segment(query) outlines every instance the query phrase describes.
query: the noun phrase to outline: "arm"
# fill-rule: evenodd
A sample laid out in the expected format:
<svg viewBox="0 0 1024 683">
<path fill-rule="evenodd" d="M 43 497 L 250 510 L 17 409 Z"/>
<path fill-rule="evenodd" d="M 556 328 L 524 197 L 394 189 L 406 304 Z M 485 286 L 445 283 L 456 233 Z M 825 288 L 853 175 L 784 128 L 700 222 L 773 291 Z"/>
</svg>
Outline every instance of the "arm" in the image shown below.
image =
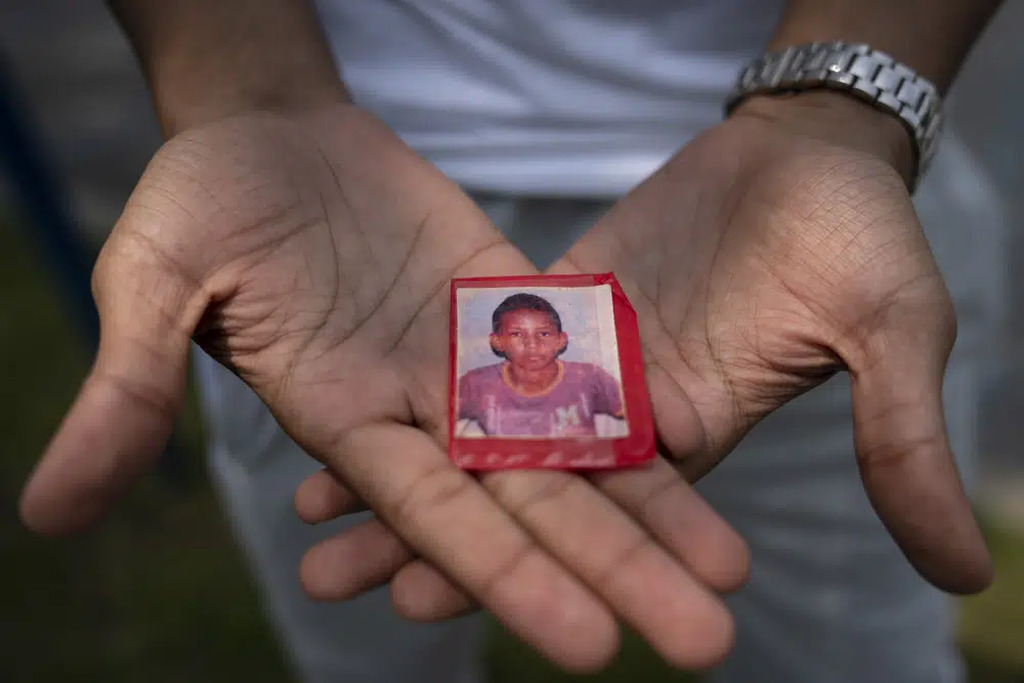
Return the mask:
<svg viewBox="0 0 1024 683">
<path fill-rule="evenodd" d="M 244 0 L 222 0 L 214 3 L 203 0 L 109 0 L 109 4 L 130 39 L 145 74 L 166 137 L 190 127 L 251 110 L 294 111 L 348 100 L 348 95 L 335 66 L 312 6 L 306 1 L 278 0 L 251 2 Z"/>
<path fill-rule="evenodd" d="M 953 305 L 906 190 L 914 155 L 909 135 L 897 119 L 839 91 L 809 90 L 795 94 L 750 97 L 727 118 L 682 148 L 665 166 L 623 198 L 554 268 L 558 272 L 615 272 L 638 312 L 659 438 L 689 477 L 697 479 L 719 463 L 760 419 L 839 372 L 849 373 L 856 457 L 863 483 L 874 508 L 917 571 L 942 589 L 960 592 L 980 591 L 992 580 L 992 563 L 961 485 L 946 432 L 942 399 L 943 376 L 956 333 Z M 792 0 L 786 10 L 769 48 L 836 39 L 867 43 L 902 60 L 945 90 L 997 3 L 974 1 Z"/>
</svg>

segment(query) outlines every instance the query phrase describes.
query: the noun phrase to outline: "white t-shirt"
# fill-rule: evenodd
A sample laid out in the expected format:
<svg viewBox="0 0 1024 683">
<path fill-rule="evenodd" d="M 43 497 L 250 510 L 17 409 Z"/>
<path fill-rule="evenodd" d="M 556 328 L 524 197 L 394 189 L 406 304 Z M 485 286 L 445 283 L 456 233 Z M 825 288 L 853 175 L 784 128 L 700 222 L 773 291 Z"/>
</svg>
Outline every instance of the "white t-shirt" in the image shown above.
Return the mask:
<svg viewBox="0 0 1024 683">
<path fill-rule="evenodd" d="M 642 181 L 696 134 L 722 120 L 722 104 L 740 68 L 763 51 L 783 9 L 782 0 L 319 0 L 320 16 L 345 79 L 357 101 L 383 118 L 406 142 L 465 188 L 509 195 L 616 198 Z M 947 126 L 939 152 L 917 195 L 917 205 L 950 288 L 957 296 L 960 315 L 992 316 L 1004 300 L 1000 251 L 1005 221 L 1000 200 L 983 169 Z"/>
<path fill-rule="evenodd" d="M 377 113 L 409 144 L 455 180 L 471 189 L 535 195 L 617 196 L 641 181 L 695 134 L 722 119 L 722 103 L 741 66 L 763 50 L 782 8 L 779 0 L 354 0 L 319 0 L 320 16 L 343 74 L 357 102 Z"/>
</svg>

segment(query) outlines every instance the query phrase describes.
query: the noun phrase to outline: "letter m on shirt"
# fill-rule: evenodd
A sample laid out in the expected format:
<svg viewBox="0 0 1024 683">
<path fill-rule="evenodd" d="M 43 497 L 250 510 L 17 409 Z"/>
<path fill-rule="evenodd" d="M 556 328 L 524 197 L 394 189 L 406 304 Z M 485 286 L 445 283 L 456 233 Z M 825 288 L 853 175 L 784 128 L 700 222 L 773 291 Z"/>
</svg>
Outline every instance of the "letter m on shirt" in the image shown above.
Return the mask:
<svg viewBox="0 0 1024 683">
<path fill-rule="evenodd" d="M 574 404 L 566 407 L 559 407 L 555 408 L 556 427 L 556 432 L 563 432 L 570 427 L 576 427 L 580 426 L 581 422 L 577 406 Z"/>
</svg>

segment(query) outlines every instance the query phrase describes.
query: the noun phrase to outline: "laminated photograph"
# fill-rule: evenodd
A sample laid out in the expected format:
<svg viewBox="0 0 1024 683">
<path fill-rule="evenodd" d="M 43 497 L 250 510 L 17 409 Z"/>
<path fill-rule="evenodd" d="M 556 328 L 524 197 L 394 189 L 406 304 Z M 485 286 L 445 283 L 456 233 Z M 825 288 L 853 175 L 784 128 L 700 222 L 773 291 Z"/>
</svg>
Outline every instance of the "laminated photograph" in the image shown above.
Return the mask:
<svg viewBox="0 0 1024 683">
<path fill-rule="evenodd" d="M 647 462 L 656 455 L 653 422 L 645 380 L 635 313 L 612 274 L 454 279 L 451 284 L 449 451 L 453 462 L 465 469 L 547 468 L 570 469 L 625 467 Z"/>
</svg>

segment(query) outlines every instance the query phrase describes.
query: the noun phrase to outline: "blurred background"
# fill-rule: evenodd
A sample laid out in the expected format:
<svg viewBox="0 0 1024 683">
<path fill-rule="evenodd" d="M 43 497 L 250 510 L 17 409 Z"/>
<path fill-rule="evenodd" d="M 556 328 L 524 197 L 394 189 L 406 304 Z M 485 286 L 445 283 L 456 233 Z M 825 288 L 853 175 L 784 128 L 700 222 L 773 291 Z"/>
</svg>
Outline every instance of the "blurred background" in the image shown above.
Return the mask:
<svg viewBox="0 0 1024 683">
<path fill-rule="evenodd" d="M 260 603 L 205 477 L 200 420 L 192 403 L 161 466 L 100 529 L 75 539 L 50 540 L 33 537 L 16 520 L 16 502 L 20 487 L 87 370 L 95 331 L 86 281 L 93 257 L 160 139 L 142 80 L 127 44 L 99 0 L 21 2 L 0 0 L 0 502 L 0 550 L 4 559 L 0 587 L 0 681 L 158 681 L 288 681 L 287 670 L 260 613 Z M 1000 335 L 992 340 L 983 401 L 977 410 L 982 459 L 975 497 L 997 560 L 997 582 L 986 594 L 961 601 L 960 640 L 973 683 L 1024 682 L 1024 457 L 1020 456 L 1024 400 L 1024 360 L 1018 350 L 1024 340 L 1024 234 L 1019 228 L 1024 212 L 1024 98 L 1017 84 L 1024 60 L 1024 3 L 1006 3 L 972 56 L 950 98 L 949 115 L 991 175 L 1005 203 L 1007 229 L 1002 268 L 1010 291 Z M 544 665 L 495 627 L 489 655 L 497 681 L 555 681 L 567 679 Z M 631 640 L 619 661 L 596 681 L 691 680 L 664 669 L 642 646 Z"/>
</svg>

